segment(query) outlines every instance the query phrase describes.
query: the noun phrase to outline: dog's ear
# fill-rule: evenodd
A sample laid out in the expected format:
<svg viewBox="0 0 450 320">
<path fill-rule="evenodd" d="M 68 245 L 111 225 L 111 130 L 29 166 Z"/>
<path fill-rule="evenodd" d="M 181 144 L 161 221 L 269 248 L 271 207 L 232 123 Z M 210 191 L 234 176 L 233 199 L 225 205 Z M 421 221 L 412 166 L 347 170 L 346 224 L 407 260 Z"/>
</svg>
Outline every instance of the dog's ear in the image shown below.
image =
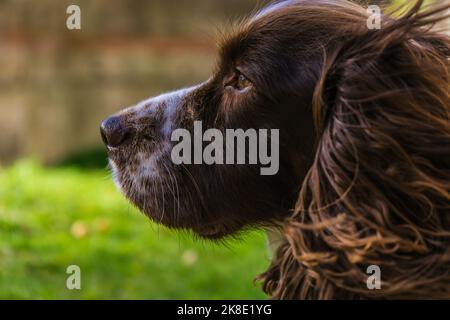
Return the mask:
<svg viewBox="0 0 450 320">
<path fill-rule="evenodd" d="M 321 299 L 326 298 L 388 298 L 427 297 L 450 298 L 450 54 L 450 39 L 429 30 L 430 25 L 442 18 L 441 13 L 450 7 L 420 11 L 422 0 L 400 19 L 386 18 L 380 30 L 355 29 L 354 36 L 336 42 L 325 49 L 322 71 L 314 93 L 313 112 L 319 139 L 314 161 L 305 179 L 293 214 L 286 223 L 285 232 L 286 241 L 279 249 L 270 269 L 262 277 L 264 290 L 275 298 Z M 371 264 L 381 268 L 381 290 L 369 290 L 367 286 L 367 269 Z"/>
</svg>

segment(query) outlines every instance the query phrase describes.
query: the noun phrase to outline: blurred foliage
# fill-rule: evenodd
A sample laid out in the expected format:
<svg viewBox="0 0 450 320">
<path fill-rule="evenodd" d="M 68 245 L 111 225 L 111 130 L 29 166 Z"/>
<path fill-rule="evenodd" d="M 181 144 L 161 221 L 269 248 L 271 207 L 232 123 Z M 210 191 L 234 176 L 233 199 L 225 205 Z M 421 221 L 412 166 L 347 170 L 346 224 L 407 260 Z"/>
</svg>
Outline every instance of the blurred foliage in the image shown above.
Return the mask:
<svg viewBox="0 0 450 320">
<path fill-rule="evenodd" d="M 241 298 L 248 299 L 265 298 L 260 289 L 252 284 L 254 276 L 264 271 L 268 264 L 264 234 L 256 232 L 247 234 L 244 241 L 229 240 L 225 246 L 197 240 L 187 235 L 167 230 L 152 223 L 144 216 L 131 207 L 115 189 L 106 171 L 83 171 L 73 168 L 46 169 L 31 161 L 22 161 L 7 169 L 0 169 L 0 299 L 92 299 L 196 299 Z M 82 290 L 66 290 L 66 268 L 73 263 L 81 268 Z"/>
<path fill-rule="evenodd" d="M 104 169 L 108 166 L 107 155 L 105 148 L 91 148 L 83 151 L 72 153 L 60 161 L 55 164 L 56 167 L 74 167 L 86 169 Z"/>
</svg>

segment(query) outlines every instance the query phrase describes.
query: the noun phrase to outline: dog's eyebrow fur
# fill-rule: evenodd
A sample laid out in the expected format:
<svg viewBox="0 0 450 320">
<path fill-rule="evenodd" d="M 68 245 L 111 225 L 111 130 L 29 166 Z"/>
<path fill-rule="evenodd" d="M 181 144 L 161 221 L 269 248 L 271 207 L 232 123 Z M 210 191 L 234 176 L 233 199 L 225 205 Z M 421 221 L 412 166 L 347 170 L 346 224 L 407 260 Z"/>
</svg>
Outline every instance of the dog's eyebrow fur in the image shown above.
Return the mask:
<svg viewBox="0 0 450 320">
<path fill-rule="evenodd" d="M 271 73 L 275 76 L 288 75 L 294 67 L 294 58 L 298 59 L 296 65 L 306 64 L 311 56 L 319 57 L 324 46 L 329 42 L 342 40 L 346 33 L 360 33 L 366 31 L 366 25 L 360 25 L 361 19 L 367 19 L 368 15 L 365 9 L 356 4 L 340 0 L 336 1 L 324 0 L 309 1 L 305 0 L 288 0 L 277 2 L 247 18 L 236 23 L 230 32 L 222 36 L 219 45 L 219 63 L 217 67 L 217 72 L 228 72 L 238 64 L 244 62 L 253 64 L 253 71 L 259 73 L 261 82 L 267 80 L 267 75 L 260 72 Z M 311 66 L 303 65 L 303 71 L 309 71 L 315 69 L 315 65 Z M 330 15 L 329 12 L 342 10 L 341 14 Z M 334 29 L 337 36 L 341 37 L 336 39 L 332 38 Z M 280 49 L 284 45 L 289 46 L 289 48 Z M 271 67 L 278 70 L 277 72 L 270 70 Z"/>
</svg>

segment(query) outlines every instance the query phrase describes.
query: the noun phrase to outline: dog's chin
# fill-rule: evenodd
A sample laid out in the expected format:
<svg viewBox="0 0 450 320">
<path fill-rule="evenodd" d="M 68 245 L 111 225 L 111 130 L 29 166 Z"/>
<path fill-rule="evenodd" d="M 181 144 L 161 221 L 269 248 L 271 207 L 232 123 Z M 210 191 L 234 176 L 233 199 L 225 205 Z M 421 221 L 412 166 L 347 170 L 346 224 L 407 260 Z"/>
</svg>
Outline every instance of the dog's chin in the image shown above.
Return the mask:
<svg viewBox="0 0 450 320">
<path fill-rule="evenodd" d="M 190 231 L 196 236 L 203 239 L 212 240 L 219 240 L 227 237 L 237 232 L 236 228 L 230 228 L 222 224 L 214 223 L 206 225 L 193 225 L 190 223 L 196 219 L 183 219 L 185 220 L 174 219 L 173 212 L 169 209 L 164 213 L 155 208 L 148 202 L 144 208 L 143 203 L 142 203 L 131 196 L 128 192 L 124 191 L 124 194 L 129 201 L 141 212 L 156 224 L 161 225 L 173 230 Z"/>
<path fill-rule="evenodd" d="M 201 238 L 209 240 L 218 240 L 223 239 L 230 236 L 236 232 L 237 231 L 232 231 L 219 225 L 215 225 L 217 226 L 196 226 L 191 228 L 194 234 Z"/>
<path fill-rule="evenodd" d="M 171 215 L 166 212 L 163 214 L 156 210 L 144 208 L 138 204 L 134 203 L 135 206 L 151 220 L 155 223 L 166 227 L 173 230 L 186 231 L 191 231 L 194 236 L 204 239 L 209 240 L 220 240 L 228 237 L 238 232 L 240 228 L 232 228 L 223 224 L 215 223 L 208 224 L 202 225 L 192 225 L 191 222 L 195 219 L 187 219 L 183 220 L 175 219 L 171 218 Z"/>
<path fill-rule="evenodd" d="M 125 174 L 117 169 L 117 167 L 113 161 L 110 161 L 115 184 L 118 189 L 128 200 L 135 207 L 152 221 L 157 224 L 162 225 L 170 229 L 183 231 L 190 231 L 196 236 L 203 239 L 214 240 L 219 240 L 233 235 L 238 233 L 242 226 L 221 221 L 210 221 L 200 224 L 194 222 L 199 220 L 191 210 L 186 211 L 182 207 L 178 207 L 176 203 L 170 201 L 173 196 L 170 191 L 158 187 L 160 194 L 148 194 L 144 195 L 141 190 L 135 188 L 136 183 L 126 183 L 126 181 L 134 181 L 133 177 Z M 153 202 L 157 197 L 163 197 L 165 201 Z M 177 199 L 181 203 L 185 200 L 181 197 Z M 176 217 L 184 217 L 182 220 Z"/>
</svg>

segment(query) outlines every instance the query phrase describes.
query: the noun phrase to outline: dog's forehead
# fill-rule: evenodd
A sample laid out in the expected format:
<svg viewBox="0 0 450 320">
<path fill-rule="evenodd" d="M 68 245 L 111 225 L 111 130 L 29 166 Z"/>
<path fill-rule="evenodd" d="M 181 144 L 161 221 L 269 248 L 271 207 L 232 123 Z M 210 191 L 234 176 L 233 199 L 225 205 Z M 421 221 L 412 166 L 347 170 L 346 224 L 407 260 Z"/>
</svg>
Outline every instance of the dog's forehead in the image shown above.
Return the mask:
<svg viewBox="0 0 450 320">
<path fill-rule="evenodd" d="M 260 10 L 253 15 L 244 20 L 244 23 L 237 24 L 237 28 L 227 35 L 220 44 L 222 60 L 226 61 L 229 60 L 233 60 L 238 53 L 242 53 L 245 46 L 252 39 L 259 39 L 263 38 L 263 34 L 261 31 L 271 27 L 266 24 L 267 20 L 271 20 L 270 16 L 280 10 L 298 4 L 302 0 L 280 0 L 271 3 Z"/>
<path fill-rule="evenodd" d="M 354 10 L 359 11 L 363 8 L 357 4 L 352 2 L 341 1 L 335 0 L 279 0 L 272 2 L 258 11 L 256 13 L 250 20 L 252 22 L 256 22 L 256 21 L 269 16 L 283 10 L 291 7 L 302 8 L 302 7 L 309 8 L 313 8 L 316 10 L 320 8 L 332 7 L 336 9 L 341 8 L 349 8 L 349 6 L 352 6 Z"/>
<path fill-rule="evenodd" d="M 257 12 L 254 16 L 252 20 L 257 20 L 266 16 L 282 8 L 288 7 L 293 5 L 300 2 L 298 1 L 300 0 L 280 0 L 272 3 L 263 8 Z"/>
<path fill-rule="evenodd" d="M 336 0 L 277 0 L 264 7 L 260 10 L 254 15 L 253 20 L 256 20 L 264 17 L 279 10 L 294 6 L 301 6 L 302 4 L 307 5 L 337 5 Z"/>
</svg>

